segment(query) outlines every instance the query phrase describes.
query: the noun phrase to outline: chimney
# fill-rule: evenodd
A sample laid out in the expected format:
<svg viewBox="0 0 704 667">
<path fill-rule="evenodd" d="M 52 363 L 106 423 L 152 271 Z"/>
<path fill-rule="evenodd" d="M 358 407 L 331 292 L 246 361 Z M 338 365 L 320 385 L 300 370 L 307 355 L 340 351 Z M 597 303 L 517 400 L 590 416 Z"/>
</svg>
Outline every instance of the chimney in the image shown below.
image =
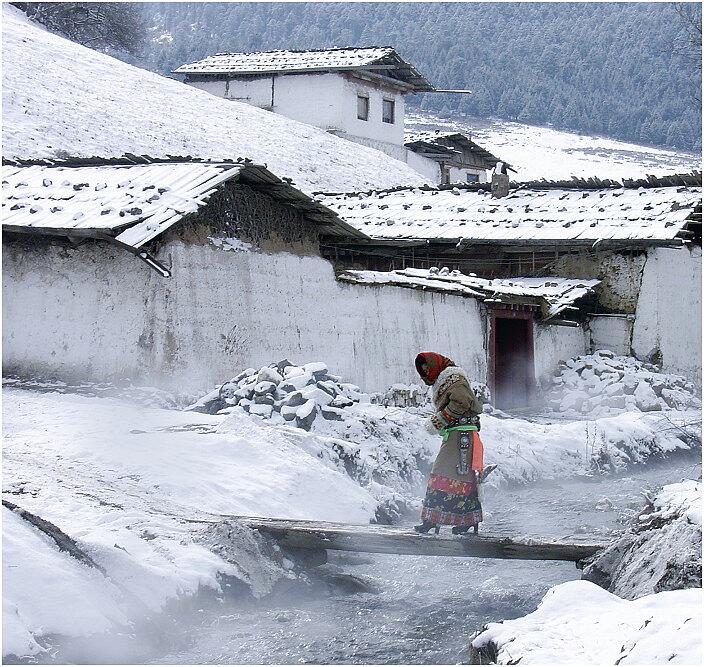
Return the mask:
<svg viewBox="0 0 704 667">
<path fill-rule="evenodd" d="M 506 197 L 509 193 L 509 177 L 507 173 L 507 170 L 503 162 L 498 162 L 496 165 L 492 174 L 491 185 L 491 189 L 492 197 L 497 198 Z"/>
</svg>

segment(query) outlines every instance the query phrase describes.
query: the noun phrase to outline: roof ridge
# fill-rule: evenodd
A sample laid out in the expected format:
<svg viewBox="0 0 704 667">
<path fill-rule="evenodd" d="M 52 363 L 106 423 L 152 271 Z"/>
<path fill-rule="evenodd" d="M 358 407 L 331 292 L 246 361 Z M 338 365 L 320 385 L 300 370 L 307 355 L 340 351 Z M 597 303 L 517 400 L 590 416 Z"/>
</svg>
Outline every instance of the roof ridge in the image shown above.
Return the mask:
<svg viewBox="0 0 704 667">
<path fill-rule="evenodd" d="M 334 47 L 310 49 L 276 49 L 265 51 L 234 51 L 222 52 L 203 57 L 205 58 L 220 55 L 259 55 L 277 53 L 315 53 L 335 51 L 370 50 L 385 49 L 395 51 L 395 47 L 389 46 L 381 46 L 373 45 L 371 46 L 365 46 L 361 47 L 357 46 Z"/>
</svg>

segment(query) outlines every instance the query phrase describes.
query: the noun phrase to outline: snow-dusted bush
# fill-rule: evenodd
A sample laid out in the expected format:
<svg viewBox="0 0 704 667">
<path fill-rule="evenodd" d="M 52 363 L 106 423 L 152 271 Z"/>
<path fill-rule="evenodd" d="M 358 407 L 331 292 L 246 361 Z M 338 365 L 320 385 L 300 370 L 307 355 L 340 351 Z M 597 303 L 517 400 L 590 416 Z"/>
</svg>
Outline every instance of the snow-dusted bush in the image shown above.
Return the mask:
<svg viewBox="0 0 704 667">
<path fill-rule="evenodd" d="M 702 536 L 701 515 L 702 483 L 688 480 L 681 483 L 667 485 L 653 497 L 649 497 L 647 507 L 637 516 L 629 530 L 606 549 L 595 556 L 584 570 L 583 578 L 593 582 L 624 598 L 633 599 L 646 595 L 663 591 L 695 587 L 702 588 Z"/>
<path fill-rule="evenodd" d="M 625 411 L 641 411 L 646 412 L 673 409 L 701 408 L 701 401 L 697 394 L 697 387 L 683 376 L 661 373 L 655 365 L 642 362 L 632 357 L 618 356 L 607 350 L 599 350 L 593 354 L 580 356 L 560 363 L 550 384 L 546 389 L 546 399 L 551 409 L 568 417 L 588 416 L 593 417 L 607 416 Z"/>
</svg>

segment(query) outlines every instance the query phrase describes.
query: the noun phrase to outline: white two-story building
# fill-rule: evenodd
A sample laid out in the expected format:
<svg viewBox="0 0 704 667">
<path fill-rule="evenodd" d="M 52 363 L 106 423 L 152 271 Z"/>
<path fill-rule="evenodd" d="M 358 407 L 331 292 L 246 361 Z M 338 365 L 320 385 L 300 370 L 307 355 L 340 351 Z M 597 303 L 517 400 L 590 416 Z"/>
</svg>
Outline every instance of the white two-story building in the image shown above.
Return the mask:
<svg viewBox="0 0 704 667">
<path fill-rule="evenodd" d="M 427 160 L 415 154 L 409 160 L 404 143 L 404 96 L 409 93 L 428 92 L 436 90 L 412 65 L 405 61 L 390 47 L 370 47 L 296 51 L 279 51 L 252 53 L 226 53 L 209 56 L 198 62 L 182 65 L 173 73 L 185 75 L 185 83 L 225 98 L 248 103 L 321 128 L 344 138 L 381 150 L 402 161 Z"/>
</svg>

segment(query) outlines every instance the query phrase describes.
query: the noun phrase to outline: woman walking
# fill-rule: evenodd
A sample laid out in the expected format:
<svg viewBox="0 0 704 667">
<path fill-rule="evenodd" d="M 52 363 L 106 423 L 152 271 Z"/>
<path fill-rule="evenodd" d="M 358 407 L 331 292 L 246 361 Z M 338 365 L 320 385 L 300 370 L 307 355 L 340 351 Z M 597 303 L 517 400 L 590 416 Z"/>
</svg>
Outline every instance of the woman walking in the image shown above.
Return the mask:
<svg viewBox="0 0 704 667">
<path fill-rule="evenodd" d="M 423 352 L 418 355 L 415 361 L 416 368 L 424 383 L 432 387 L 432 397 L 436 412 L 429 418 L 428 431 L 442 436 L 443 442 L 436 460 L 433 465 L 421 514 L 422 524 L 414 527 L 417 532 L 426 533 L 434 528 L 438 533 L 440 525 L 451 525 L 453 534 L 464 534 L 471 528 L 478 533 L 478 525 L 482 520 L 482 510 L 478 495 L 478 485 L 483 465 L 483 447 L 478 434 L 481 405 L 471 388 L 465 372 L 450 359 L 434 352 Z"/>
</svg>

